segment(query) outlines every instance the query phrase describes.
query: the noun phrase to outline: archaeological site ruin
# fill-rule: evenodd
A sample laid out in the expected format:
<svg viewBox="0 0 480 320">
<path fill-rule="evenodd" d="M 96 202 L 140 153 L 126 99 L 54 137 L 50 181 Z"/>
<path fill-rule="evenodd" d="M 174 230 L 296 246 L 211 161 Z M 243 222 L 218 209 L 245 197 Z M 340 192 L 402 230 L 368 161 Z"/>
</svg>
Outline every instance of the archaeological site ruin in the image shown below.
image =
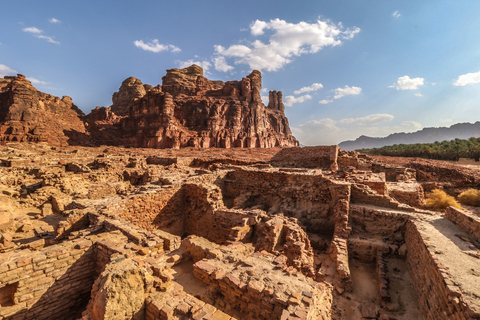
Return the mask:
<svg viewBox="0 0 480 320">
<path fill-rule="evenodd" d="M 168 70 L 160 86 L 144 85 L 138 78 L 127 78 L 113 96 L 111 107 L 98 107 L 85 116 L 68 97 L 59 98 L 37 91 L 23 75 L 0 78 L 0 319 L 96 319 L 248 319 L 405 319 L 480 319 L 480 214 L 472 208 L 448 208 L 444 213 L 426 209 L 425 194 L 439 187 L 452 195 L 480 186 L 480 171 L 441 161 L 371 157 L 334 146 L 301 147 L 290 131 L 280 91 L 270 91 L 268 105 L 260 100 L 261 74 L 257 70 L 239 81 L 210 81 L 199 66 Z"/>
</svg>

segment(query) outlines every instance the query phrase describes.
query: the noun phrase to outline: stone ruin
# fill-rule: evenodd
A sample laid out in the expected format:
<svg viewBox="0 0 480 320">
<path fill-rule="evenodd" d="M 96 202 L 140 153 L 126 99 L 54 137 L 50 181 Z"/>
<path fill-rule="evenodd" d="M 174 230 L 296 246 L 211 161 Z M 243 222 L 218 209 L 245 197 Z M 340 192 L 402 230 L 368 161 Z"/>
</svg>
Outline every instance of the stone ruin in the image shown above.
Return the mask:
<svg viewBox="0 0 480 320">
<path fill-rule="evenodd" d="M 417 160 L 403 166 L 373 159 L 354 152 L 344 152 L 336 146 L 262 149 L 210 149 L 208 153 L 199 148 L 174 150 L 136 149 L 112 147 L 90 148 L 8 143 L 0 148 L 0 319 L 291 319 L 480 319 L 480 219 L 473 211 L 449 208 L 445 214 L 425 210 L 424 192 L 440 186 L 452 193 L 478 186 L 480 177 L 477 171 Z"/>
</svg>

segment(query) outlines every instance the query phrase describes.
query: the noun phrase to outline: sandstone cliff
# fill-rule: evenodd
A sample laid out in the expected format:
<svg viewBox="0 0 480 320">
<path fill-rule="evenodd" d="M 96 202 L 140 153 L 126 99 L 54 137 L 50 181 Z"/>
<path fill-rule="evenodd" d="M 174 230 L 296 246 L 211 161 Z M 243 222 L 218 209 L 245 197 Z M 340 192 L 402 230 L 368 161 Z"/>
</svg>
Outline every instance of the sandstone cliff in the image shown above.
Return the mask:
<svg viewBox="0 0 480 320">
<path fill-rule="evenodd" d="M 86 130 L 83 122 L 80 118 L 83 114 L 73 103 L 70 97 L 65 96 L 61 99 L 45 93 L 40 92 L 35 88 L 31 84 L 24 76 L 20 74 L 16 76 L 7 76 L 0 80 L 0 142 L 16 141 L 21 142 L 45 142 L 52 145 L 67 145 L 70 143 L 76 143 L 75 140 L 79 140 L 81 136 L 86 134 Z"/>
<path fill-rule="evenodd" d="M 162 85 L 153 86 L 144 84 L 138 79 L 131 77 L 124 80 L 118 92 L 113 93 L 111 108 L 97 107 L 87 117 L 74 105 L 71 98 L 65 96 L 62 99 L 40 92 L 22 75 L 0 79 L 0 143 L 9 141 L 30 142 L 45 142 L 52 145 L 122 145 L 131 147 L 171 148 L 190 147 L 209 148 L 214 147 L 227 148 L 238 147 L 261 148 L 299 146 L 298 142 L 291 133 L 284 109 L 281 91 L 270 91 L 268 107 L 264 105 L 261 99 L 261 73 L 256 70 L 240 81 L 212 81 L 203 76 L 203 70 L 199 66 L 193 65 L 184 69 L 170 69 L 162 79 Z"/>
<path fill-rule="evenodd" d="M 113 96 L 112 112 L 123 115 L 128 106 L 129 115 L 117 121 L 117 126 L 121 128 L 121 135 L 112 134 L 113 130 L 104 130 L 101 140 L 110 140 L 109 143 L 135 147 L 176 148 L 191 146 L 203 148 L 216 147 L 226 148 L 237 147 L 258 147 L 262 148 L 299 146 L 298 141 L 292 136 L 284 110 L 281 92 L 270 92 L 270 102 L 267 107 L 263 103 L 260 96 L 261 86 L 261 73 L 256 70 L 240 81 L 212 81 L 203 76 L 203 70 L 199 66 L 193 65 L 184 69 L 169 69 L 162 80 L 162 84 L 155 87 L 142 84 L 140 80 L 133 78 L 126 79 L 118 91 Z"/>
</svg>

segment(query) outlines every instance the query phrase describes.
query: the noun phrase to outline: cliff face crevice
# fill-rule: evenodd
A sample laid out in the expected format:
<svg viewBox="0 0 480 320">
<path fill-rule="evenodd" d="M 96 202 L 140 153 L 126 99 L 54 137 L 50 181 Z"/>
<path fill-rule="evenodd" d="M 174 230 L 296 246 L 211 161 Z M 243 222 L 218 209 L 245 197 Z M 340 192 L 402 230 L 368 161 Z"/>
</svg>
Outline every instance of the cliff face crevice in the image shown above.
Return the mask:
<svg viewBox="0 0 480 320">
<path fill-rule="evenodd" d="M 122 145 L 130 147 L 167 148 L 195 147 L 202 148 L 230 148 L 235 147 L 262 148 L 299 146 L 298 142 L 291 133 L 284 109 L 281 91 L 270 91 L 268 107 L 264 105 L 260 96 L 262 83 L 261 73 L 256 70 L 239 81 L 213 81 L 204 77 L 202 68 L 194 65 L 183 69 L 170 69 L 162 79 L 162 84 L 155 87 L 143 83 L 138 79 L 130 77 L 123 81 L 118 92 L 113 93 L 112 100 L 113 104 L 109 107 L 96 107 L 87 117 L 74 105 L 71 98 L 65 96 L 62 99 L 40 92 L 22 75 L 0 79 L 0 142 L 16 141 L 23 142 L 44 142 L 54 145 L 80 144 L 85 145 Z"/>
</svg>

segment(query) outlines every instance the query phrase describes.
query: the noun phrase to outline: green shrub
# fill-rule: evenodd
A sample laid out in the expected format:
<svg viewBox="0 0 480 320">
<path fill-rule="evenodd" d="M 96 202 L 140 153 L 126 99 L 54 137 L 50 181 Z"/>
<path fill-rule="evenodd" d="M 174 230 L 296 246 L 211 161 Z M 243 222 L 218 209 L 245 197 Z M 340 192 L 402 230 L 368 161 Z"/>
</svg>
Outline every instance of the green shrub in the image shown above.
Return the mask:
<svg viewBox="0 0 480 320">
<path fill-rule="evenodd" d="M 460 204 L 456 201 L 454 197 L 447 194 L 443 190 L 439 189 L 434 189 L 432 192 L 427 195 L 426 202 L 426 206 L 434 210 L 440 211 L 444 211 L 447 207 L 452 206 L 460 209 L 462 208 Z"/>
<path fill-rule="evenodd" d="M 480 190 L 472 189 L 468 189 L 468 190 L 461 193 L 458 197 L 460 203 L 466 205 L 479 207 L 480 205 Z"/>
</svg>

